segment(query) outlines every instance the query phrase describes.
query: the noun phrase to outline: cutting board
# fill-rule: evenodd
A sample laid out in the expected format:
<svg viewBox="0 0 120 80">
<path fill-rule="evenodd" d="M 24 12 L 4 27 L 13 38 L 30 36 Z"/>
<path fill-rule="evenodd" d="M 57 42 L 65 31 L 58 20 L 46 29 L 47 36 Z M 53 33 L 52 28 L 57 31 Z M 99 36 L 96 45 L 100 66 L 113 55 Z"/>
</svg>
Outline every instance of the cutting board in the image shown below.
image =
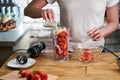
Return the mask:
<svg viewBox="0 0 120 80">
<path fill-rule="evenodd" d="M 19 74 L 18 76 L 18 71 L 15 71 L 11 72 L 1 77 L 0 78 L 0 79 L 7 80 L 28 80 L 25 78 L 21 78 Z M 57 76 L 53 75 L 49 75 L 48 73 L 48 80 L 56 80 L 57 78 Z"/>
</svg>

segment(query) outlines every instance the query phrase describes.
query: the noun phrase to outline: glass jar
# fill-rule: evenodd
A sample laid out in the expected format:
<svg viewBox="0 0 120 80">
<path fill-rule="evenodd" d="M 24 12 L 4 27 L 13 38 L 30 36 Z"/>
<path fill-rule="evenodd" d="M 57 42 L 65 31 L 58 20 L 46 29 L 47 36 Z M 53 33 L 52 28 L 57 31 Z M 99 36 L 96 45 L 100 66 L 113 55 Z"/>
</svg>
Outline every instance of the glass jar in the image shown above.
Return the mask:
<svg viewBox="0 0 120 80">
<path fill-rule="evenodd" d="M 53 42 L 54 56 L 54 60 L 56 60 L 65 61 L 69 59 L 68 54 L 68 41 L 69 43 L 68 34 L 69 34 L 68 29 L 67 30 L 64 26 L 63 28 L 56 28 L 53 32 Z"/>
<path fill-rule="evenodd" d="M 51 28 L 58 26 L 57 25 L 56 21 L 50 21 L 48 18 L 47 20 L 43 19 L 43 26 L 46 27 L 50 27 L 48 28 L 52 27 Z"/>
</svg>

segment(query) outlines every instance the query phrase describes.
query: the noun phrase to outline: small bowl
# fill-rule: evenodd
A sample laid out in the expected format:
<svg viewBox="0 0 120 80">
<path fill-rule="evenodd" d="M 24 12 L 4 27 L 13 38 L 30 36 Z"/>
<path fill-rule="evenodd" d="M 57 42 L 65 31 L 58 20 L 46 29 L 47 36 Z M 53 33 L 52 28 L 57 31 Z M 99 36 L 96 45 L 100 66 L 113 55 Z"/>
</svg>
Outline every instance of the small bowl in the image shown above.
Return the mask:
<svg viewBox="0 0 120 80">
<path fill-rule="evenodd" d="M 81 47 L 80 49 L 75 49 L 75 52 L 78 53 L 78 57 L 80 61 L 91 62 L 96 61 L 96 59 L 98 59 L 97 55 L 98 57 L 100 52 L 101 54 L 101 49 L 98 44 L 84 43 L 83 44 L 82 42 Z"/>
</svg>

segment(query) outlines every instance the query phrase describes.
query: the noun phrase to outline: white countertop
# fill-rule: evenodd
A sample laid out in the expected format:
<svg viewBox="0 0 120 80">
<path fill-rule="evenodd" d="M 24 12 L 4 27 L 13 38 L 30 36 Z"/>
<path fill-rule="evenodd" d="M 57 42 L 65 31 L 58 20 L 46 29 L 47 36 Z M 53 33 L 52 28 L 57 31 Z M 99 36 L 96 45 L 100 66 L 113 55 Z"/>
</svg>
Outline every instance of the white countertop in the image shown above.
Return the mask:
<svg viewBox="0 0 120 80">
<path fill-rule="evenodd" d="M 28 29 L 29 28 L 31 24 L 26 24 L 20 23 L 16 28 L 8 31 L 2 32 L 0 32 L 0 46 L 11 46 L 15 45 L 18 40 L 19 42 L 19 38 L 20 40 L 21 38 Z"/>
</svg>

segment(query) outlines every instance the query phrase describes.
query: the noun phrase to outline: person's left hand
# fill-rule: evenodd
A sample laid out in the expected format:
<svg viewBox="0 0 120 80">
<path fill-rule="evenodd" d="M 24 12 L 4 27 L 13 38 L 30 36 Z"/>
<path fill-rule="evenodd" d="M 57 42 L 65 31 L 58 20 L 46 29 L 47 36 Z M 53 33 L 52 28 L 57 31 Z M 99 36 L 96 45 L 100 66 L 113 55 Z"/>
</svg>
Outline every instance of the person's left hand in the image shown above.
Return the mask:
<svg viewBox="0 0 120 80">
<path fill-rule="evenodd" d="M 96 27 L 91 30 L 87 32 L 88 36 L 89 36 L 94 40 L 92 41 L 97 41 L 101 40 L 104 36 L 101 29 Z"/>
</svg>

